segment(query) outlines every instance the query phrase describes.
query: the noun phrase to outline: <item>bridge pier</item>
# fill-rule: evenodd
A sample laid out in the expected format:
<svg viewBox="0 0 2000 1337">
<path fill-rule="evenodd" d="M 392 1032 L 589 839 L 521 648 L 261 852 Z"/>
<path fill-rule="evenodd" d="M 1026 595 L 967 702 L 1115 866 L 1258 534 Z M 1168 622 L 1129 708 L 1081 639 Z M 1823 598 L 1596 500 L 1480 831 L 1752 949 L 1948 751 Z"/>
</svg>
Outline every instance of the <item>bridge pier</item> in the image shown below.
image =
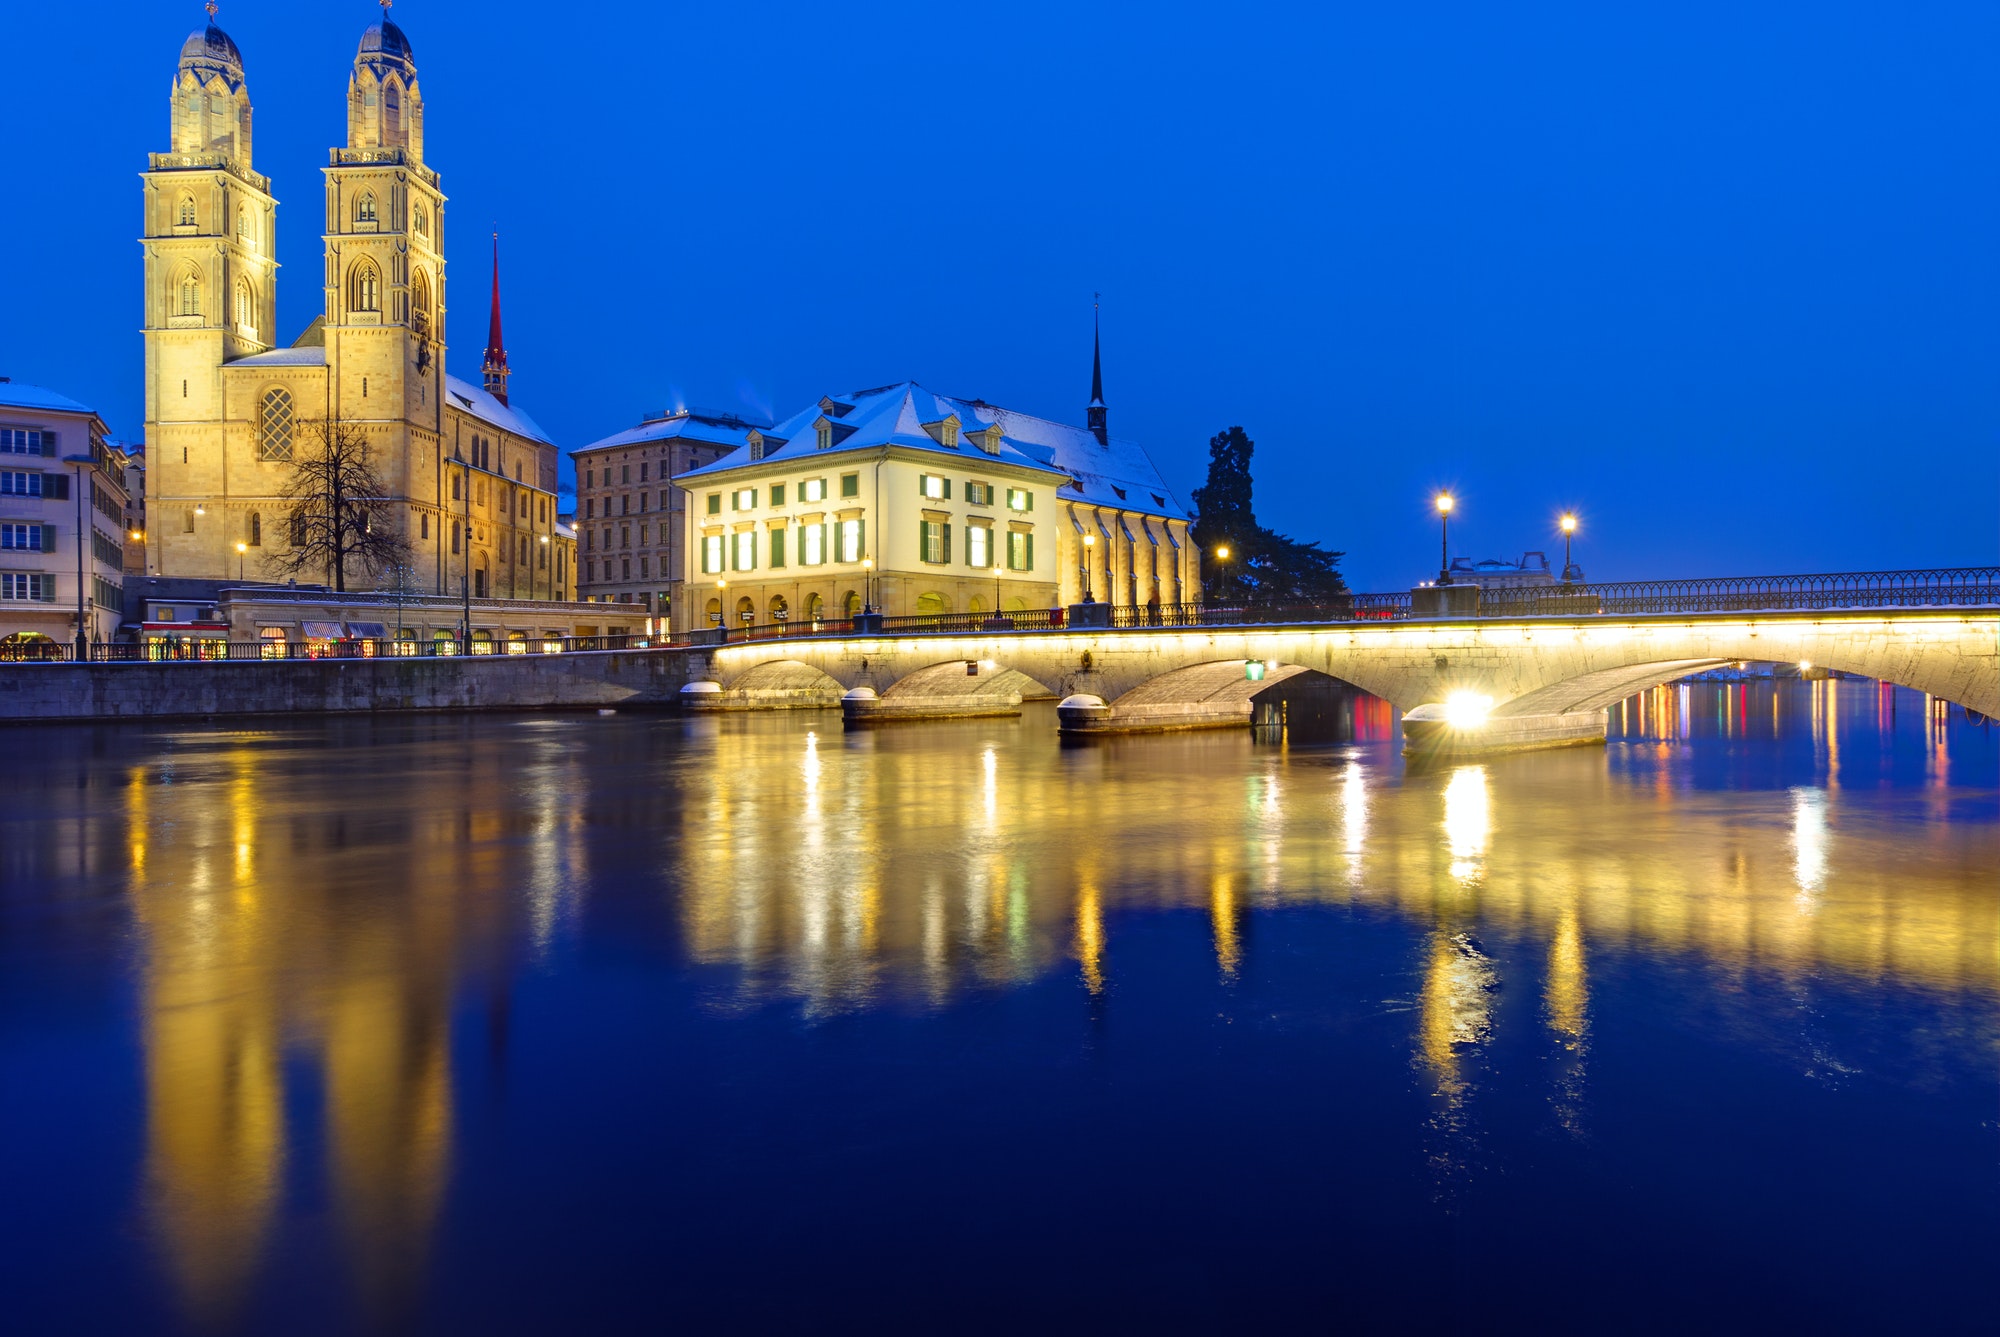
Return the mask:
<svg viewBox="0 0 2000 1337">
<path fill-rule="evenodd" d="M 1426 704 L 1403 715 L 1404 756 L 1429 758 L 1475 756 L 1573 746 L 1602 745 L 1607 737 L 1607 712 L 1602 709 L 1549 714 L 1506 716 L 1487 716 L 1474 720 L 1454 719 L 1446 705 Z"/>
<path fill-rule="evenodd" d="M 1140 702 L 1125 702 L 1113 707 L 1101 697 L 1090 693 L 1077 693 L 1063 699 L 1057 707 L 1059 733 L 1070 735 L 1096 735 L 1171 732 L 1203 729 L 1248 727 L 1254 707 L 1249 699 Z"/>
</svg>

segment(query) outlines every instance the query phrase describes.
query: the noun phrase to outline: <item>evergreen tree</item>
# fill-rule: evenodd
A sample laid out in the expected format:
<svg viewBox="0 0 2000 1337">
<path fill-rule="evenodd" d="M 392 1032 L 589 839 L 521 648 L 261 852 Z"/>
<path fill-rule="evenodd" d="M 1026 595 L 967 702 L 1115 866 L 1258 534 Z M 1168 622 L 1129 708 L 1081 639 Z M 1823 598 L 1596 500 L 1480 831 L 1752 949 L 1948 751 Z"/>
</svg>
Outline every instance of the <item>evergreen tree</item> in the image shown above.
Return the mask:
<svg viewBox="0 0 2000 1337">
<path fill-rule="evenodd" d="M 1208 601 L 1231 602 L 1247 598 L 1251 591 L 1247 569 L 1260 531 L 1253 514 L 1251 467 L 1254 443 L 1240 426 L 1233 426 L 1211 438 L 1209 467 L 1206 482 L 1192 493 L 1197 513 L 1194 535 L 1204 554 L 1203 595 Z M 1225 548 L 1230 555 L 1225 559 L 1217 555 Z"/>
<path fill-rule="evenodd" d="M 1238 425 L 1211 438 L 1208 480 L 1193 493 L 1198 515 L 1193 532 L 1204 553 L 1203 594 L 1210 602 L 1325 603 L 1347 593 L 1347 585 L 1337 569 L 1343 553 L 1274 533 L 1258 524 L 1254 514 L 1251 463 L 1255 444 Z M 1218 555 L 1224 548 L 1230 555 L 1225 559 Z"/>
</svg>

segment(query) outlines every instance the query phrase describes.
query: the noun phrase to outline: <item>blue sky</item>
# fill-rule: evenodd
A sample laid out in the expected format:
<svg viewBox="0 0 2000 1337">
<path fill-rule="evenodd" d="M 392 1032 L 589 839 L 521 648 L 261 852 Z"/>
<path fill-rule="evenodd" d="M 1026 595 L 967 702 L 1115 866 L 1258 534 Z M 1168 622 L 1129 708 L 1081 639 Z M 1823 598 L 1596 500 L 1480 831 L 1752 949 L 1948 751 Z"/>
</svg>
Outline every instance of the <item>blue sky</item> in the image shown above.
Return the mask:
<svg viewBox="0 0 2000 1337">
<path fill-rule="evenodd" d="M 914 378 L 935 389 L 1080 423 L 1088 391 L 1091 293 L 1101 290 L 1113 431 L 1142 440 L 1183 499 L 1202 479 L 1209 435 L 1238 422 L 1257 440 L 1258 514 L 1270 526 L 1344 550 L 1357 587 L 1393 589 L 1435 569 L 1434 487 L 1459 491 L 1454 549 L 1474 557 L 1558 547 L 1553 518 L 1567 504 L 1584 516 L 1578 558 L 1595 579 L 2000 561 L 2000 93 L 1990 75 L 2000 6 L 1964 5 L 897 6 L 405 2 L 393 11 L 414 46 L 427 104 L 427 155 L 447 190 L 451 369 L 476 377 L 485 324 L 486 233 L 500 227 L 515 398 L 570 448 L 674 402 L 788 412 L 821 393 Z M 93 403 L 123 436 L 141 431 L 139 180 L 146 152 L 166 148 L 167 86 L 198 4 L 25 6 L 10 19 L 10 45 L 47 74 L 16 100 L 9 207 L 0 216 L 17 305 L 0 329 L 0 371 Z M 256 163 L 279 195 L 280 323 L 286 342 L 316 314 L 325 149 L 341 140 L 344 76 L 374 3 L 231 0 L 218 18 L 244 50 L 256 118 Z"/>
</svg>

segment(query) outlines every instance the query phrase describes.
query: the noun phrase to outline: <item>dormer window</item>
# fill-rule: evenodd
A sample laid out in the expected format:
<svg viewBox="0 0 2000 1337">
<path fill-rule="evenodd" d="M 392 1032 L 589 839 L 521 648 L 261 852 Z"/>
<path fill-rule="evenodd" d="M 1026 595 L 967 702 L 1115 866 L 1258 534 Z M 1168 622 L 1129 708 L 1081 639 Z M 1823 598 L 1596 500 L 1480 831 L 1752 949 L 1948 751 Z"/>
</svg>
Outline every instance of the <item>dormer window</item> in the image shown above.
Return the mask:
<svg viewBox="0 0 2000 1337">
<path fill-rule="evenodd" d="M 973 434 L 979 449 L 990 455 L 998 456 L 1003 435 L 1001 428 L 997 423 L 980 432 Z"/>
<path fill-rule="evenodd" d="M 752 462 L 762 461 L 765 454 L 765 439 L 759 431 L 753 430 L 748 434 L 747 441 L 749 452 L 749 457 Z"/>
<path fill-rule="evenodd" d="M 955 449 L 958 445 L 960 428 L 960 422 L 956 415 L 951 415 L 940 421 L 924 424 L 925 431 L 942 446 Z"/>
<path fill-rule="evenodd" d="M 822 398 L 818 405 L 824 414 L 836 419 L 844 417 L 850 411 L 852 406 L 841 403 L 828 396 Z"/>
<path fill-rule="evenodd" d="M 833 444 L 833 432 L 831 422 L 823 418 L 815 424 L 817 449 L 822 450 L 830 449 Z"/>
</svg>

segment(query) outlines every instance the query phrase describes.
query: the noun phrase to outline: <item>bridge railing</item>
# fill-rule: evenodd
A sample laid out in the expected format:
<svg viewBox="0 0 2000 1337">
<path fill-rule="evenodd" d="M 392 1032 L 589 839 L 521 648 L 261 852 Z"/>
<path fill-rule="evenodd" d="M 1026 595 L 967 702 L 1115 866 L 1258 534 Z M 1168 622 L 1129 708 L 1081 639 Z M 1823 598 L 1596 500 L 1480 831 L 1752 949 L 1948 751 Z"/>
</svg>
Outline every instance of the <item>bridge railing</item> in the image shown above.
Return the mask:
<svg viewBox="0 0 2000 1337">
<path fill-rule="evenodd" d="M 1483 618 L 1560 617 L 1855 609 L 2000 606 L 2000 566 L 1937 569 L 1538 586 L 1481 590 L 1477 616 Z M 664 635 L 573 636 L 459 640 L 362 639 L 225 641 L 196 635 L 91 646 L 87 657 L 94 662 L 228 661 L 529 655 L 710 645 L 855 634 L 852 619 L 801 620 L 740 627 L 713 627 Z M 1348 594 L 1313 603 L 1259 602 L 1112 606 L 1100 613 L 1119 629 L 1384 622 L 1412 618 L 1412 595 Z M 952 613 L 883 617 L 878 634 L 901 636 L 1063 630 L 1069 622 L 1067 610 L 1058 608 L 1002 613 Z M 68 662 L 77 658 L 73 644 L 47 639 L 0 639 L 0 662 Z"/>
</svg>

